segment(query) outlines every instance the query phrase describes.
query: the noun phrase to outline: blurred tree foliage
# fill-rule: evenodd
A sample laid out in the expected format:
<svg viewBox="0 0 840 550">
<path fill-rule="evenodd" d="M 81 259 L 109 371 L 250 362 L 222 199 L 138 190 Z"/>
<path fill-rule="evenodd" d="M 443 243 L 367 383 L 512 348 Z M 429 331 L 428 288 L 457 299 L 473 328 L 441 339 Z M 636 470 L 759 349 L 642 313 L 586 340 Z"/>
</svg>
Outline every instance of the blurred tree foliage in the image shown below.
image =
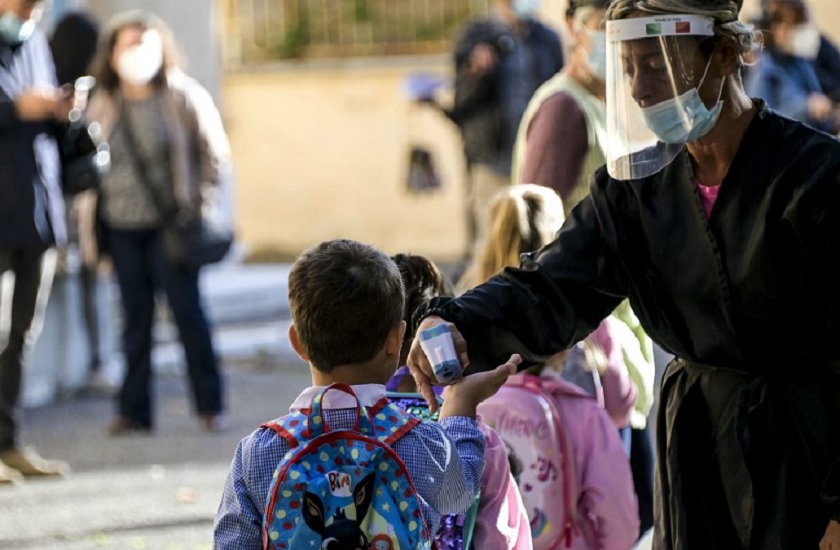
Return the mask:
<svg viewBox="0 0 840 550">
<path fill-rule="evenodd" d="M 272 56 L 282 59 L 424 54 L 449 52 L 460 28 L 470 19 L 488 12 L 490 0 L 276 0 L 273 21 L 268 21 L 275 37 Z"/>
</svg>

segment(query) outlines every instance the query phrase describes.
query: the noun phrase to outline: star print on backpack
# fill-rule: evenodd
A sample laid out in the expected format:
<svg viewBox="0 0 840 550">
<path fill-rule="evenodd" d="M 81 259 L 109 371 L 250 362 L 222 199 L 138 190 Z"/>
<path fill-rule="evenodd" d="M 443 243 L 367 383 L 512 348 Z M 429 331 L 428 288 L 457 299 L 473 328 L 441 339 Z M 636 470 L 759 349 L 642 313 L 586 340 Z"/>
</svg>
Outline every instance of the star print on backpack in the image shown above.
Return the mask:
<svg viewBox="0 0 840 550">
<path fill-rule="evenodd" d="M 343 384 L 334 384 L 321 390 L 313 399 L 309 411 L 297 411 L 263 426 L 274 431 L 289 443 L 290 449 L 277 467 L 264 514 L 263 548 L 270 550 L 431 550 L 431 539 L 423 518 L 419 499 L 403 462 L 393 449 L 393 444 L 420 422 L 384 398 L 368 410 L 360 404 L 351 387 Z M 354 430 L 333 430 L 328 425 L 322 411 L 323 399 L 332 390 L 348 393 L 356 402 Z"/>
</svg>

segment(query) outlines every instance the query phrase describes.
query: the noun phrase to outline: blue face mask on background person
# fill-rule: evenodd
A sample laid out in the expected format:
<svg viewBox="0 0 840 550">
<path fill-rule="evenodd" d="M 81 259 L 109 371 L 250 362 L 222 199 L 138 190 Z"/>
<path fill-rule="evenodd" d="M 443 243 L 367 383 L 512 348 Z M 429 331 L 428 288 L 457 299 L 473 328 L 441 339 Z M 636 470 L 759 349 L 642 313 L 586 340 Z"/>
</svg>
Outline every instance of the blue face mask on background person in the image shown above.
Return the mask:
<svg viewBox="0 0 840 550">
<path fill-rule="evenodd" d="M 721 99 L 723 88 L 723 82 L 716 103 L 711 110 L 706 107 L 699 94 L 698 90 L 702 85 L 707 75 L 711 60 L 710 58 L 700 84 L 679 96 L 642 109 L 646 125 L 663 143 L 672 144 L 686 143 L 695 141 L 710 131 L 716 123 L 720 115 L 724 103 Z"/>
<path fill-rule="evenodd" d="M 601 81 L 606 83 L 607 73 L 607 43 L 605 31 L 589 31 L 590 43 L 587 60 L 587 64 L 591 73 Z"/>
<path fill-rule="evenodd" d="M 34 21 L 23 19 L 13 12 L 10 11 L 0 16 L 0 39 L 10 45 L 17 45 L 21 44 L 29 38 L 34 32 L 36 25 Z"/>
<path fill-rule="evenodd" d="M 512 11 L 520 18 L 525 18 L 534 17 L 537 13 L 541 4 L 540 0 L 512 0 L 511 7 Z"/>
</svg>

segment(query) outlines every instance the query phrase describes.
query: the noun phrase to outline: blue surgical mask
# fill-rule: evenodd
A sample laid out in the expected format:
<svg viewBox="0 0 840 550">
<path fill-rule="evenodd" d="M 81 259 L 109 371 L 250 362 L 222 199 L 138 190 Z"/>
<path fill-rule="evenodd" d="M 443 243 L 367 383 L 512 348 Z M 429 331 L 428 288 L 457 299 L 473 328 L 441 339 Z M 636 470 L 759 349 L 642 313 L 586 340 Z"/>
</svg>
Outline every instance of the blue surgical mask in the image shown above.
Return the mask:
<svg viewBox="0 0 840 550">
<path fill-rule="evenodd" d="M 606 82 L 607 74 L 607 43 L 605 31 L 589 31 L 590 41 L 590 46 L 587 59 L 587 64 L 592 74 L 603 82 Z"/>
<path fill-rule="evenodd" d="M 706 107 L 699 94 L 698 88 L 702 86 L 710 65 L 710 59 L 699 85 L 679 96 L 642 109 L 646 125 L 664 144 L 677 144 L 693 142 L 706 134 L 714 127 L 721 113 L 723 104 L 722 98 L 723 82 L 720 90 L 716 104 L 711 110 Z"/>
<path fill-rule="evenodd" d="M 541 4 L 540 0 L 512 0 L 511 7 L 512 11 L 520 18 L 531 18 L 535 16 L 539 10 Z"/>
<path fill-rule="evenodd" d="M 4 42 L 10 45 L 17 45 L 21 44 L 29 38 L 34 32 L 36 25 L 34 21 L 21 19 L 15 12 L 8 11 L 0 17 L 0 38 Z"/>
</svg>

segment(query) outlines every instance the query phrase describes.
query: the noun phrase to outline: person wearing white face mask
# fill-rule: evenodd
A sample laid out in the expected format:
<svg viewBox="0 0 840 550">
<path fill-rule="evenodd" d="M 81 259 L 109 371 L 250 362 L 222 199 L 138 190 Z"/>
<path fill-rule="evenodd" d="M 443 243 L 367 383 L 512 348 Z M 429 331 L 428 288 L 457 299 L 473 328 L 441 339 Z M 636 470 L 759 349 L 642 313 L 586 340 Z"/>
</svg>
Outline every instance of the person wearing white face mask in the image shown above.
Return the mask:
<svg viewBox="0 0 840 550">
<path fill-rule="evenodd" d="M 152 370 L 151 359 L 155 296 L 159 292 L 165 294 L 184 348 L 194 405 L 203 428 L 216 432 L 226 426 L 222 381 L 198 287 L 198 269 L 180 262 L 166 245 L 167 231 L 176 223 L 203 215 L 217 195 L 216 188 L 230 170 L 229 144 L 219 114 L 208 92 L 179 69 L 172 34 L 161 20 L 150 14 L 138 11 L 117 15 L 105 29 L 96 64 L 97 90 L 89 104 L 88 117 L 100 123 L 103 134 L 110 144 L 111 166 L 102 183 L 100 191 L 79 208 L 80 242 L 90 255 L 95 253 L 97 221 L 101 226 L 103 247 L 113 263 L 120 289 L 124 316 L 123 349 L 128 367 L 117 401 L 117 413 L 108 430 L 113 436 L 153 430 L 155 424 L 151 390 Z"/>
<path fill-rule="evenodd" d="M 804 33 L 800 32 L 800 36 L 804 34 L 804 39 L 795 40 L 800 44 L 794 47 L 806 55 L 801 56 L 812 60 L 822 92 L 835 102 L 840 102 L 840 51 L 832 40 L 818 29 L 813 22 L 798 26 L 804 29 Z M 760 18 L 757 22 L 762 29 L 768 29 L 769 25 L 768 7 L 776 0 L 761 0 L 762 13 Z M 800 4 L 803 10 L 809 12 L 809 3 L 805 0 L 791 0 L 791 3 Z"/>
<path fill-rule="evenodd" d="M 840 114 L 830 98 L 824 93 L 816 71 L 815 62 L 821 48 L 821 35 L 811 18 L 807 5 L 799 0 L 771 0 L 766 7 L 766 23 L 771 31 L 766 36 L 767 48 L 759 57 L 755 65 L 749 71 L 745 80 L 745 88 L 751 96 L 764 98 L 770 107 L 785 115 L 831 133 L 836 133 L 840 127 Z"/>
<path fill-rule="evenodd" d="M 567 214 L 588 192 L 588 180 L 592 173 L 605 162 L 606 106 L 604 101 L 606 86 L 606 38 L 604 32 L 604 16 L 608 0 L 573 0 L 567 14 L 568 34 L 573 40 L 572 56 L 564 69 L 540 87 L 531 99 L 520 123 L 515 144 L 511 177 L 513 183 L 532 183 L 552 188 L 561 196 Z"/>
<path fill-rule="evenodd" d="M 568 32 L 573 41 L 572 55 L 566 67 L 537 90 L 530 102 L 518 130 L 511 177 L 514 184 L 532 183 L 551 188 L 560 195 L 567 217 L 578 203 L 589 194 L 589 179 L 606 161 L 605 152 L 607 136 L 606 110 L 607 48 L 605 17 L 609 0 L 572 0 L 566 13 Z M 610 343 L 615 348 L 624 350 L 624 367 L 636 390 L 636 399 L 630 425 L 622 430 L 622 436 L 629 444 L 635 487 L 638 498 L 641 533 L 648 531 L 653 525 L 653 448 L 646 418 L 653 404 L 654 370 L 651 339 L 639 327 L 637 318 L 625 302 L 615 313 L 613 321 L 629 328 L 620 334 L 631 338 Z"/>
<path fill-rule="evenodd" d="M 467 375 L 484 370 L 513 351 L 522 357 L 521 370 L 537 364 L 586 337 L 626 297 L 652 340 L 675 356 L 661 382 L 657 432 L 654 550 L 719 550 L 838 549 L 840 544 L 840 334 L 840 140 L 774 112 L 763 100 L 748 97 L 741 78 L 743 58 L 757 48 L 756 30 L 740 21 L 741 2 L 730 0 L 612 0 L 607 13 L 607 164 L 592 176 L 589 195 L 575 207 L 553 243 L 523 258 L 520 269 L 509 268 L 458 298 L 434 298 L 414 313 L 416 331 L 447 325 Z M 432 402 L 432 368 L 415 338 L 407 362 L 419 390 Z M 665 101 L 667 116 L 645 116 Z M 678 133 L 692 141 L 674 142 Z"/>
<path fill-rule="evenodd" d="M 0 397 L 0 484 L 20 481 L 24 477 L 61 475 L 66 469 L 66 464 L 42 459 L 32 452 L 23 450 L 18 433 L 18 403 L 22 388 L 25 361 L 42 324 L 55 266 L 55 245 L 63 243 L 66 237 L 65 217 L 61 186 L 61 167 L 57 138 L 59 122 L 67 120 L 72 104 L 71 98 L 58 89 L 54 66 L 47 39 L 37 26 L 43 2 L 28 0 L 0 0 L 0 277 L 10 271 L 14 276 L 11 316 L 0 316 Z M 1 309 L 5 310 L 9 305 L 3 302 Z"/>
</svg>

